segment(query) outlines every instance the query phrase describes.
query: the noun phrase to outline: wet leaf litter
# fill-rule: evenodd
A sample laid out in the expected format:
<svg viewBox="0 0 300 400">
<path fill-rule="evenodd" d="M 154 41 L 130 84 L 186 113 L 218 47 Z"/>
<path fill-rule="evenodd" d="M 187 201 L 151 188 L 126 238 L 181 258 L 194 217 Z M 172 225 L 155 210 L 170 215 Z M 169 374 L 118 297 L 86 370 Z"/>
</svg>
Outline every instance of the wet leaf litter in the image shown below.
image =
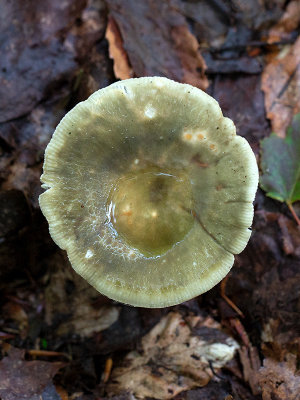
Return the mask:
<svg viewBox="0 0 300 400">
<path fill-rule="evenodd" d="M 273 140 L 282 140 L 276 148 L 291 149 L 293 155 L 285 164 L 285 153 L 278 150 L 279 157 L 268 157 L 274 168 L 267 190 L 293 200 L 294 213 L 299 216 L 299 203 L 291 189 L 297 158 L 295 129 L 291 146 L 288 128 L 299 111 L 298 64 L 299 21 L 296 1 L 247 2 L 233 1 L 168 1 L 161 7 L 160 2 L 147 0 L 135 7 L 133 2 L 106 1 L 58 2 L 27 2 L 25 8 L 16 0 L 2 3 L 0 78 L 2 82 L 0 140 L 0 176 L 1 180 L 0 247 L 1 304 L 0 333 L 3 367 L 6 373 L 1 378 L 1 398 L 20 397 L 94 400 L 100 398 L 149 398 L 246 399 L 297 399 L 299 388 L 297 367 L 299 354 L 299 229 L 286 204 L 268 196 L 259 188 L 255 202 L 255 214 L 249 246 L 238 256 L 225 284 L 181 305 L 160 309 L 135 308 L 112 302 L 98 293 L 74 273 L 65 254 L 58 249 L 49 236 L 47 225 L 38 207 L 38 200 L 44 150 L 58 123 L 68 110 L 94 92 L 122 78 L 156 74 L 203 88 L 219 102 L 224 114 L 235 122 L 238 134 L 247 139 L 256 155 L 263 177 L 264 145 L 272 154 Z M 217 364 L 211 350 L 230 339 L 237 344 L 233 357 L 224 364 Z M 30 363 L 40 367 L 40 376 L 33 374 L 30 381 L 26 369 Z M 140 362 L 140 368 L 131 387 L 121 376 L 135 377 L 134 368 Z M 223 292 L 239 308 L 240 314 L 224 299 Z M 209 358 L 204 357 L 199 342 L 209 351 Z M 205 163 L 198 156 L 197 167 L 205 169 Z M 17 377 L 25 382 L 20 389 L 14 382 Z M 15 349 L 24 349 L 27 353 L 14 353 Z M 281 190 L 283 180 L 286 191 Z"/>
</svg>

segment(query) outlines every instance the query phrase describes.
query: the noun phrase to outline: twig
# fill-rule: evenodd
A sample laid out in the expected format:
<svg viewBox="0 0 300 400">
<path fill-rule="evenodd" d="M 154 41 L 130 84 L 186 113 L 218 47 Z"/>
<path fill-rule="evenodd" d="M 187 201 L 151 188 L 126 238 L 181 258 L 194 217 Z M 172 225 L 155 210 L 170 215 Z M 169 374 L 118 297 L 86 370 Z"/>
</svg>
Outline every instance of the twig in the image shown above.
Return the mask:
<svg viewBox="0 0 300 400">
<path fill-rule="evenodd" d="M 15 334 L 13 334 L 5 332 L 0 331 L 0 340 L 11 339 L 15 338 Z"/>
<path fill-rule="evenodd" d="M 287 202 L 287 205 L 292 215 L 299 226 L 300 226 L 300 220 L 293 207 L 291 203 L 289 202 Z"/>
<path fill-rule="evenodd" d="M 227 275 L 222 281 L 221 284 L 221 296 L 227 303 L 240 317 L 244 318 L 244 314 L 243 313 L 235 304 L 230 298 L 226 295 L 225 290 L 228 277 Z"/>
<path fill-rule="evenodd" d="M 27 350 L 27 354 L 32 355 L 30 356 L 54 357 L 64 357 L 68 359 L 71 358 L 65 353 L 53 351 L 41 350 L 31 349 L 33 350 Z"/>
<path fill-rule="evenodd" d="M 111 357 L 109 357 L 106 361 L 103 376 L 103 382 L 106 383 L 109 379 L 111 372 L 113 364 L 113 361 Z"/>
<path fill-rule="evenodd" d="M 230 318 L 229 320 L 230 324 L 236 331 L 240 337 L 244 345 L 248 348 L 252 345 L 251 344 L 248 335 L 239 319 L 237 318 Z"/>
</svg>

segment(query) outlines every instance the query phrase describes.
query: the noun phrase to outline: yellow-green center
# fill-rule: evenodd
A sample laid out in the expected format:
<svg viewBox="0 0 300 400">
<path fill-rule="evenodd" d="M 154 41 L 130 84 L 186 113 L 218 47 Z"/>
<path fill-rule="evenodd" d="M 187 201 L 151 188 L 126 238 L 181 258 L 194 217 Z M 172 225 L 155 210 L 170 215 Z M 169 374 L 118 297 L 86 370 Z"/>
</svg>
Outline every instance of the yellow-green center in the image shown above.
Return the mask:
<svg viewBox="0 0 300 400">
<path fill-rule="evenodd" d="M 107 212 L 109 221 L 113 226 L 116 232 L 131 246 L 137 249 L 146 256 L 157 256 L 161 255 L 183 239 L 190 230 L 194 221 L 191 211 L 193 207 L 192 191 L 190 182 L 185 173 L 176 171 L 162 171 L 154 166 L 146 169 L 134 172 L 118 180 L 112 189 L 107 204 Z"/>
</svg>

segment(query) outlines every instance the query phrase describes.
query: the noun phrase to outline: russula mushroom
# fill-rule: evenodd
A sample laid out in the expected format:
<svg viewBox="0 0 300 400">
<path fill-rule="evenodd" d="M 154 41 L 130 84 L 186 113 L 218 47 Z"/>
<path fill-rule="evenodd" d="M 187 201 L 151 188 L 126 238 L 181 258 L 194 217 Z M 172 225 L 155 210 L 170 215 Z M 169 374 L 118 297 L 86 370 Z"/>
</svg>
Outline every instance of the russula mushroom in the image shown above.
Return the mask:
<svg viewBox="0 0 300 400">
<path fill-rule="evenodd" d="M 192 298 L 212 288 L 228 273 L 233 264 L 234 256 L 242 251 L 249 240 L 253 215 L 253 202 L 258 182 L 258 170 L 255 157 L 247 141 L 236 134 L 233 122 L 223 116 L 218 103 L 211 97 L 199 89 L 160 77 L 145 77 L 118 82 L 96 92 L 85 101 L 78 104 L 59 123 L 45 152 L 44 172 L 41 178 L 45 191 L 40 197 L 40 206 L 49 223 L 51 236 L 58 246 L 66 250 L 73 268 L 101 293 L 115 300 L 135 306 L 160 307 L 174 305 Z"/>
</svg>

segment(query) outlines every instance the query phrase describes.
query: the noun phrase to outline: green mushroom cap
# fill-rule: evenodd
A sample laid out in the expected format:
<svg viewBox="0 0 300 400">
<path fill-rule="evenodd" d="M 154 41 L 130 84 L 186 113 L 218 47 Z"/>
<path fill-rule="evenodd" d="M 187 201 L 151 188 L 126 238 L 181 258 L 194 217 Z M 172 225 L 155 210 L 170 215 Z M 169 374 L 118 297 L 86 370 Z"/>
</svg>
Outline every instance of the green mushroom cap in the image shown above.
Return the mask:
<svg viewBox="0 0 300 400">
<path fill-rule="evenodd" d="M 233 264 L 234 256 L 242 251 L 250 238 L 253 215 L 253 202 L 258 182 L 258 170 L 255 157 L 247 141 L 236 134 L 234 125 L 230 119 L 224 117 L 217 102 L 200 89 L 159 77 L 145 77 L 118 82 L 96 92 L 85 101 L 77 105 L 62 119 L 46 149 L 42 180 L 45 191 L 39 198 L 42 211 L 49 223 L 52 239 L 67 252 L 73 268 L 101 293 L 115 300 L 136 306 L 151 307 L 163 307 L 180 303 L 207 291 L 219 282 L 229 271 Z"/>
</svg>

